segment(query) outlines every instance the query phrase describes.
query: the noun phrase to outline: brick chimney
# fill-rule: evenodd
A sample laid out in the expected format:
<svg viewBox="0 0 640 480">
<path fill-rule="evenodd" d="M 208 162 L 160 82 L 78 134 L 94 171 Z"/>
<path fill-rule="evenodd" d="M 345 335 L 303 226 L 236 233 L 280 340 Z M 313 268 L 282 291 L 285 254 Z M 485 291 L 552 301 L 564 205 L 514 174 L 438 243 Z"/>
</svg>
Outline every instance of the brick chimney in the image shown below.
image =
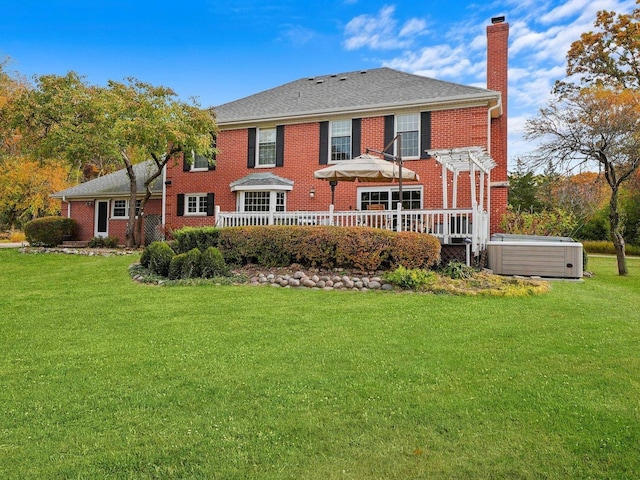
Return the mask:
<svg viewBox="0 0 640 480">
<path fill-rule="evenodd" d="M 502 114 L 499 118 L 491 118 L 491 141 L 490 150 L 492 158 L 496 161 L 497 165 L 491 172 L 492 187 L 491 192 L 491 232 L 495 232 L 503 215 L 506 211 L 508 190 L 506 183 L 508 176 L 507 164 L 508 160 L 507 143 L 508 138 L 507 123 L 508 71 L 508 46 L 509 26 L 504 16 L 491 18 L 491 25 L 487 26 L 487 89 L 501 92 Z"/>
</svg>

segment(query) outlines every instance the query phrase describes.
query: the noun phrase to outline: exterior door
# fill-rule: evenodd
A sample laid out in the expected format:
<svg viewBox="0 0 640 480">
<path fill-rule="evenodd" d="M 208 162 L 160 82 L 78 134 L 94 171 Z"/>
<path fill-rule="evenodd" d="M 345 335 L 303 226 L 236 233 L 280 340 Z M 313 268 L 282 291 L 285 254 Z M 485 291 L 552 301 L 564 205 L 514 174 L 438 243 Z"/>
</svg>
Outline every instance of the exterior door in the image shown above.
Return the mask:
<svg viewBox="0 0 640 480">
<path fill-rule="evenodd" d="M 95 228 L 94 236 L 99 237 L 108 237 L 108 221 L 109 201 L 96 201 Z"/>
</svg>

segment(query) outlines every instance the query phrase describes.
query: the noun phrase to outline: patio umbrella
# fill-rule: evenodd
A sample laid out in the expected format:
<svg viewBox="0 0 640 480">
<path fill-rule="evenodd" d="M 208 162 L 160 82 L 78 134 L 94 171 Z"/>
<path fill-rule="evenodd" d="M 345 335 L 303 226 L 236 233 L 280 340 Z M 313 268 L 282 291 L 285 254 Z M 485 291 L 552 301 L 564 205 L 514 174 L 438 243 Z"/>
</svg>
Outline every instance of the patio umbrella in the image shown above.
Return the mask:
<svg viewBox="0 0 640 480">
<path fill-rule="evenodd" d="M 393 162 L 387 161 L 368 154 L 363 154 L 350 160 L 337 161 L 329 166 L 314 172 L 314 178 L 330 181 L 347 181 L 352 182 L 357 180 L 360 182 L 391 182 L 400 178 L 399 167 Z M 402 179 L 412 181 L 419 180 L 418 174 L 408 168 L 402 167 Z"/>
</svg>

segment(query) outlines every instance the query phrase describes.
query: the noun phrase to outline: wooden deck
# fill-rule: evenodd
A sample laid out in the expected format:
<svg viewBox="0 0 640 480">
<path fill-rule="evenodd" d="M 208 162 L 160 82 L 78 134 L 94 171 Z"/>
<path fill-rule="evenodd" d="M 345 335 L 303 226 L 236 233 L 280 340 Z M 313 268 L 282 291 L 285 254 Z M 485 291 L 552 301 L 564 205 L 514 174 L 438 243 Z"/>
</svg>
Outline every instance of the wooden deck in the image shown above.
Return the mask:
<svg viewBox="0 0 640 480">
<path fill-rule="evenodd" d="M 444 244 L 469 244 L 472 252 L 476 254 L 484 249 L 488 240 L 488 214 L 484 211 L 475 212 L 469 209 L 421 210 L 384 210 L 346 211 L 305 211 L 283 212 L 222 212 L 216 206 L 215 217 L 217 227 L 280 225 L 327 225 L 345 227 L 365 226 L 396 231 L 410 231 L 434 235 Z"/>
</svg>

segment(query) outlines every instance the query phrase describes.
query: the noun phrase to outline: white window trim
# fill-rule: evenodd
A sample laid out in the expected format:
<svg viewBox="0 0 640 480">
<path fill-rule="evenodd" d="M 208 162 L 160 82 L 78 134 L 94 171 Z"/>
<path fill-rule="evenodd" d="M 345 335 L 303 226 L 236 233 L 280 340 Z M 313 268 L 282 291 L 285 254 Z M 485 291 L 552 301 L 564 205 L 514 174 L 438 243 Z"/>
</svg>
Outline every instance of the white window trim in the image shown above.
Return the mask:
<svg viewBox="0 0 640 480">
<path fill-rule="evenodd" d="M 340 161 L 345 161 L 343 160 L 332 160 L 332 151 L 333 125 L 334 122 L 346 121 L 350 121 L 349 134 L 350 143 L 349 160 L 353 158 L 352 154 L 353 150 L 353 119 L 349 118 L 350 119 L 337 119 L 329 121 L 328 144 L 327 148 L 328 152 L 328 164 L 333 164 Z"/>
<path fill-rule="evenodd" d="M 130 204 L 129 199 L 112 199 L 110 203 L 110 219 L 120 220 L 124 220 L 129 218 L 129 208 Z M 115 205 L 117 201 L 125 201 L 125 210 L 126 214 L 123 216 L 116 216 L 114 213 L 115 209 Z M 136 199 L 136 204 L 140 204 L 142 199 Z M 136 219 L 138 216 L 136 214 Z M 139 209 L 139 206 L 136 207 Z"/>
<path fill-rule="evenodd" d="M 203 167 L 195 167 L 195 152 L 192 151 L 192 162 L 190 166 L 190 172 L 202 172 L 209 171 L 209 166 Z"/>
<path fill-rule="evenodd" d="M 365 192 L 374 192 L 385 191 L 389 192 L 389 197 L 391 201 L 392 197 L 392 193 L 400 191 L 398 186 L 380 186 L 378 187 L 359 187 L 357 190 L 357 209 L 362 210 L 361 194 Z M 421 185 L 414 185 L 410 186 L 403 186 L 403 193 L 409 191 L 420 191 L 420 210 L 424 209 L 424 187 Z"/>
<path fill-rule="evenodd" d="M 398 117 L 408 115 L 416 115 L 418 120 L 417 124 L 418 126 L 418 155 L 414 156 L 410 156 L 402 157 L 403 160 L 420 160 L 420 152 L 421 130 L 421 112 L 403 112 L 394 116 L 394 122 L 395 136 L 402 132 L 398 132 Z M 398 142 L 394 142 L 394 155 L 399 156 L 399 146 Z"/>
<path fill-rule="evenodd" d="M 197 200 L 198 210 L 200 207 L 200 198 L 204 197 L 207 198 L 207 193 L 190 193 L 184 195 L 184 209 L 183 216 L 198 217 L 207 216 L 206 204 L 204 212 L 188 212 L 189 206 L 189 198 L 196 198 Z"/>
<path fill-rule="evenodd" d="M 277 127 L 266 127 L 262 128 L 257 128 L 256 133 L 255 168 L 271 168 L 276 167 L 277 147 L 278 149 L 277 140 Z M 275 143 L 274 141 L 275 147 L 275 152 L 274 159 L 273 163 L 265 164 L 260 164 L 260 130 L 273 130 L 275 134 L 276 138 Z"/>
</svg>

